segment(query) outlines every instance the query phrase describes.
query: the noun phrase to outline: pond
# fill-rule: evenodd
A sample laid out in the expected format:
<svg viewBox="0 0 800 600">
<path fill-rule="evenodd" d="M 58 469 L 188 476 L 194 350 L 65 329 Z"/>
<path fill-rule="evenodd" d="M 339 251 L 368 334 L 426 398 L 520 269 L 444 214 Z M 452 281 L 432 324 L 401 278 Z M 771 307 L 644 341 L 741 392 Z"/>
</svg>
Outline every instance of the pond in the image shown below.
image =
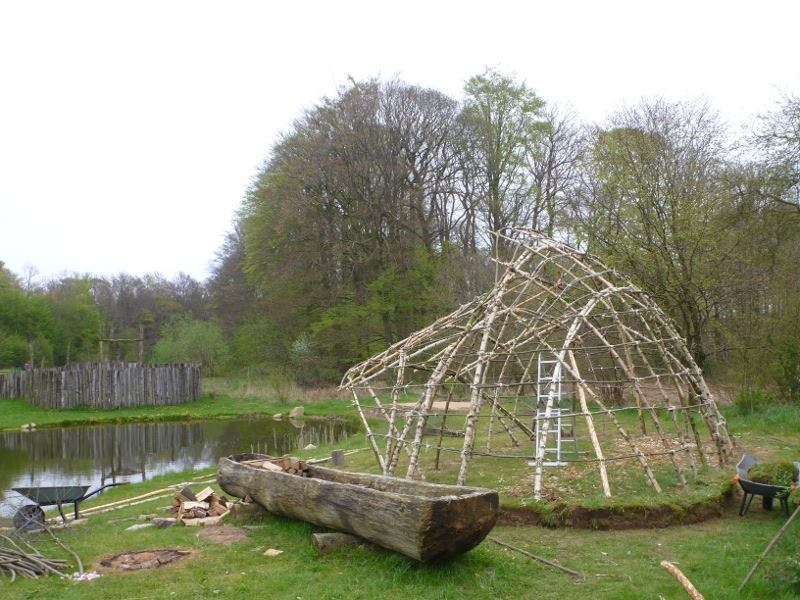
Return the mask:
<svg viewBox="0 0 800 600">
<path fill-rule="evenodd" d="M 74 485 L 91 485 L 90 492 L 105 484 L 116 482 L 140 482 L 157 475 L 193 468 L 200 469 L 215 465 L 220 457 L 241 452 L 259 452 L 280 455 L 308 446 L 335 443 L 347 438 L 356 429 L 349 421 L 335 419 L 279 420 L 252 417 L 248 418 L 97 425 L 0 432 L 0 516 L 9 517 L 29 501 L 11 488 Z"/>
</svg>

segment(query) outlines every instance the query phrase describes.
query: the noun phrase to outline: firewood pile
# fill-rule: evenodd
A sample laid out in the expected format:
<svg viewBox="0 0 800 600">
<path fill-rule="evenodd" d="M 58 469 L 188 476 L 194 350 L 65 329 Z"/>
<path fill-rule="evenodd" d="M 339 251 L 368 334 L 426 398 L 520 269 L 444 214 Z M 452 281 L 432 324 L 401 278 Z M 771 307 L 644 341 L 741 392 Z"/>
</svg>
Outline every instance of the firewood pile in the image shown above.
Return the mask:
<svg viewBox="0 0 800 600">
<path fill-rule="evenodd" d="M 266 460 L 258 459 L 250 461 L 241 461 L 246 464 L 268 470 L 278 472 L 283 472 L 297 475 L 303 477 L 309 477 L 307 461 L 286 457 Z"/>
<path fill-rule="evenodd" d="M 217 495 L 209 486 L 196 494 L 188 487 L 186 487 L 174 497 L 172 504 L 172 510 L 175 514 L 177 519 L 185 524 L 210 524 L 219 520 L 230 511 L 230 504 L 226 497 Z"/>
</svg>

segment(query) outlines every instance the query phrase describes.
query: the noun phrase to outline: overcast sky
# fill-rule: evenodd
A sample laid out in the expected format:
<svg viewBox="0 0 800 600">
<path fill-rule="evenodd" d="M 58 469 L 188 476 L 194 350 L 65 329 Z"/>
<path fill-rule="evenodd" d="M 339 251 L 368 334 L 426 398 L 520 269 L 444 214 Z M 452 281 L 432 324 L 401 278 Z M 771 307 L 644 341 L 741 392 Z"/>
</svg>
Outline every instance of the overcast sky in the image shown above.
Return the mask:
<svg viewBox="0 0 800 600">
<path fill-rule="evenodd" d="M 800 93 L 800 65 L 797 41 L 800 6 L 798 0 L 724 1 L 708 0 L 632 1 L 591 0 L 509 1 L 307 1 L 301 2 L 235 1 L 0 0 L 0 260 L 18 276 L 35 267 L 41 280 L 72 273 L 102 275 L 160 273 L 171 279 L 181 271 L 204 280 L 251 180 L 281 132 L 288 132 L 294 119 L 353 78 L 397 78 L 460 98 L 465 80 L 490 66 L 518 78 L 551 103 L 570 105 L 583 120 L 600 122 L 623 105 L 658 96 L 674 101 L 706 99 L 734 128 L 773 107 L 781 92 Z"/>
</svg>

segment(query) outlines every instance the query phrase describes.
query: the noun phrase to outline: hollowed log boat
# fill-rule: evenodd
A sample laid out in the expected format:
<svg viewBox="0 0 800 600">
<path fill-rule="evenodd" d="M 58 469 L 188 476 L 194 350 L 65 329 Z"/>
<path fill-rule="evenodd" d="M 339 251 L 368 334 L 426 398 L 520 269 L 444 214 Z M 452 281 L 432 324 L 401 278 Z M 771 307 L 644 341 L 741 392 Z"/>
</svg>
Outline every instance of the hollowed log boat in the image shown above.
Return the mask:
<svg viewBox="0 0 800 600">
<path fill-rule="evenodd" d="M 308 464 L 300 474 L 264 469 L 262 464 L 276 459 L 266 455 L 249 453 L 220 458 L 217 480 L 220 486 L 226 493 L 241 498 L 249 496 L 269 512 L 354 535 L 422 562 L 433 562 L 459 555 L 477 546 L 495 525 L 498 515 L 499 499 L 496 491 L 483 488 L 430 483 L 421 481 L 350 472 Z"/>
</svg>

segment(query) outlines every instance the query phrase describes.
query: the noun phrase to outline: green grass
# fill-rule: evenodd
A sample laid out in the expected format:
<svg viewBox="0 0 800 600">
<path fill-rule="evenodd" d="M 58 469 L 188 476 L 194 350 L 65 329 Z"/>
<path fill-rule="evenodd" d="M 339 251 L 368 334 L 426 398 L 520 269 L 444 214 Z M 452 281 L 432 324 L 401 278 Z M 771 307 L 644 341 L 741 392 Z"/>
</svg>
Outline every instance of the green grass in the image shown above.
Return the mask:
<svg viewBox="0 0 800 600">
<path fill-rule="evenodd" d="M 317 555 L 309 541 L 315 526 L 269 515 L 259 521 L 237 523 L 248 526 L 248 540 L 224 547 L 199 538 L 197 529 L 185 527 L 124 531 L 143 514 L 164 514 L 167 498 L 88 517 L 85 525 L 56 532 L 59 537 L 82 558 L 87 570 L 95 569 L 100 559 L 124 551 L 172 547 L 193 550 L 191 557 L 154 570 L 122 574 L 112 572 L 90 582 L 63 581 L 53 577 L 13 582 L 0 575 L 0 598 L 129 599 L 210 597 L 219 598 L 355 599 L 399 596 L 424 599 L 551 598 L 687 598 L 679 583 L 660 566 L 662 559 L 675 563 L 708 599 L 795 598 L 800 594 L 800 535 L 797 524 L 779 543 L 741 594 L 736 588 L 786 518 L 778 511 L 765 512 L 756 500 L 747 515 L 739 518 L 737 501 L 727 506 L 722 517 L 698 524 L 664 528 L 615 531 L 499 525 L 491 536 L 583 573 L 579 580 L 488 541 L 465 555 L 440 565 L 424 565 L 370 545 Z M 203 400 L 179 407 L 125 411 L 41 411 L 15 401 L 0 400 L 0 427 L 16 427 L 25 422 L 49 423 L 146 418 L 208 417 L 235 414 L 287 412 L 294 404 L 304 404 L 307 414 L 352 414 L 348 399 L 295 393 L 271 395 L 253 385 L 220 382 Z M 655 500 L 636 465 L 622 470 L 613 484 L 625 493 L 610 502 L 597 496 L 593 469 L 571 466 L 547 485 L 562 486 L 585 506 L 608 506 L 623 513 L 634 505 L 650 506 L 653 502 L 676 503 L 679 511 L 688 498 L 712 498 L 732 472 L 704 470 L 686 496 L 669 477 L 669 469 L 663 469 L 666 492 Z M 754 451 L 761 459 L 796 459 L 800 454 L 799 411 L 790 407 L 769 407 L 764 415 L 737 415 L 732 407 L 725 412 L 741 450 Z M 530 469 L 520 468 L 519 462 L 475 457 L 468 482 L 498 488 L 504 505 L 532 505 Z M 143 483 L 113 488 L 81 504 L 83 509 L 212 474 L 213 470 L 161 476 Z M 347 456 L 347 468 L 376 472 L 375 460 L 364 435 L 353 435 L 339 448 L 361 450 Z M 37 547 L 47 556 L 72 559 L 45 536 L 33 535 Z M 447 469 L 428 473 L 428 480 L 450 480 L 458 456 L 448 454 Z M 328 456 L 331 447 L 298 453 L 307 457 Z M 263 556 L 268 547 L 284 551 L 275 558 Z"/>
<path fill-rule="evenodd" d="M 471 552 L 442 564 L 425 565 L 373 546 L 360 546 L 317 555 L 309 537 L 319 527 L 270 515 L 259 520 L 234 522 L 247 527 L 247 540 L 226 546 L 205 541 L 194 527 L 124 531 L 143 514 L 162 514 L 169 501 L 163 499 L 87 518 L 85 525 L 57 531 L 56 535 L 82 558 L 86 570 L 96 569 L 101 559 L 124 551 L 165 548 L 192 550 L 192 556 L 158 569 L 130 573 L 106 572 L 102 578 L 88 582 L 61 581 L 54 577 L 13 582 L 0 578 L 0 598 L 129 599 L 212 597 L 216 598 L 359 599 L 398 597 L 426 599 L 549 598 L 685 598 L 679 583 L 660 566 L 662 559 L 675 563 L 707 598 L 795 598 L 796 589 L 779 590 L 765 576 L 775 564 L 799 549 L 790 536 L 778 546 L 741 595 L 735 590 L 784 519 L 779 513 L 753 509 L 742 519 L 732 511 L 723 518 L 696 525 L 662 529 L 608 532 L 584 530 L 497 526 L 491 536 L 577 571 L 584 575 L 579 580 L 486 540 Z M 191 472 L 122 489 L 116 488 L 99 499 L 85 502 L 86 508 L 192 478 Z M 71 558 L 46 536 L 33 535 L 35 546 L 49 558 Z M 284 551 L 279 557 L 266 557 L 263 552 L 271 547 Z"/>
<path fill-rule="evenodd" d="M 314 416 L 350 413 L 350 402 L 334 390 L 318 391 L 307 391 L 292 387 L 292 393 L 288 394 L 262 384 L 257 387 L 239 387 L 222 380 L 207 378 L 203 380 L 204 393 L 201 398 L 193 402 L 175 405 L 106 409 L 95 409 L 80 407 L 66 410 L 41 408 L 29 405 L 24 399 L 0 399 L 0 429 L 16 429 L 25 424 L 34 423 L 39 427 L 54 425 L 90 424 L 108 422 L 177 420 L 215 418 L 241 415 L 287 413 L 295 405 L 303 405 L 307 414 Z"/>
</svg>

